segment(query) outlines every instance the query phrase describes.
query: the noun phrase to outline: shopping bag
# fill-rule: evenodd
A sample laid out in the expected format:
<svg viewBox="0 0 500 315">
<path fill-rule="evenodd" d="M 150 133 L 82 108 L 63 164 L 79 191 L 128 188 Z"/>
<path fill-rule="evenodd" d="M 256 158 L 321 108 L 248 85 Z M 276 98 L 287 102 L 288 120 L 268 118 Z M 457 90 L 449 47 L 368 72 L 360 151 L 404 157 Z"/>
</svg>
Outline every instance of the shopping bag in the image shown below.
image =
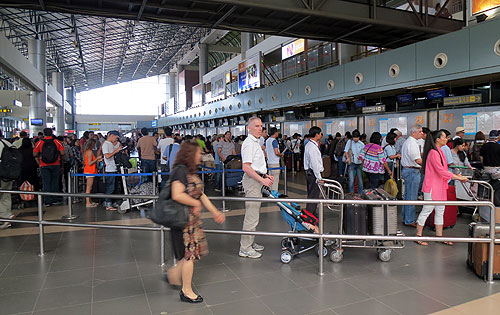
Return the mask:
<svg viewBox="0 0 500 315">
<path fill-rule="evenodd" d="M 28 181 L 24 181 L 20 187 L 20 190 L 23 191 L 31 192 L 34 191 L 34 186 Z M 20 198 L 25 201 L 30 201 L 34 199 L 34 195 L 32 194 L 20 194 Z"/>
<path fill-rule="evenodd" d="M 384 186 L 384 190 L 394 197 L 396 198 L 398 194 L 399 190 L 398 191 L 397 183 L 393 180 L 395 179 L 389 178 L 391 179 L 387 180 Z"/>
</svg>

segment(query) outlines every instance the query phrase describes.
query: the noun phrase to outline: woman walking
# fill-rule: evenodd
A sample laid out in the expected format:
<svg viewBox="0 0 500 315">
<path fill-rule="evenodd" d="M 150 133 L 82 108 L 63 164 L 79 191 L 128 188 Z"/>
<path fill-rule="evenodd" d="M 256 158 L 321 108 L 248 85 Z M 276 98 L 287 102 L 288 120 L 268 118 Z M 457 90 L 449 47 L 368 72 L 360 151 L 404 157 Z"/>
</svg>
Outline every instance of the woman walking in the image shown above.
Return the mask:
<svg viewBox="0 0 500 315">
<path fill-rule="evenodd" d="M 439 130 L 434 132 L 426 138 L 422 166 L 422 172 L 426 172 L 422 190 L 424 194 L 424 200 L 443 201 L 447 200 L 448 181 L 451 179 L 466 182 L 468 178 L 449 172 L 446 158 L 441 148 L 447 144 L 448 139 L 444 131 Z M 443 232 L 443 219 L 445 206 L 424 205 L 417 220 L 417 236 L 421 237 L 427 217 L 435 210 L 435 215 L 434 219 L 436 232 L 436 237 L 441 237 Z M 416 241 L 416 243 L 426 247 L 429 243 L 422 241 Z M 442 242 L 452 247 L 453 242 Z"/>
<path fill-rule="evenodd" d="M 171 236 L 173 252 L 178 263 L 167 271 L 167 276 L 168 282 L 174 286 L 178 286 L 182 284 L 182 288 L 179 294 L 181 301 L 191 303 L 201 303 L 204 299 L 194 292 L 191 285 L 194 269 L 194 260 L 198 260 L 203 256 L 208 255 L 208 247 L 204 234 L 200 217 L 200 212 L 204 206 L 214 217 L 215 222 L 222 223 L 225 221 L 225 215 L 217 209 L 203 192 L 203 184 L 197 174 L 198 166 L 201 162 L 202 155 L 200 146 L 194 141 L 185 141 L 180 147 L 177 153 L 170 176 L 172 200 L 184 205 L 189 206 L 189 217 L 187 225 L 184 229 L 171 229 Z"/>
<path fill-rule="evenodd" d="M 102 160 L 102 155 L 96 158 L 92 150 L 95 146 L 96 140 L 92 139 L 88 139 L 85 144 L 84 161 L 84 174 L 97 174 L 97 167 L 96 163 Z M 94 176 L 86 176 L 86 193 L 90 195 L 94 180 Z M 88 196 L 86 199 L 86 207 L 91 208 L 95 208 L 99 204 L 91 202 L 91 200 Z"/>
</svg>

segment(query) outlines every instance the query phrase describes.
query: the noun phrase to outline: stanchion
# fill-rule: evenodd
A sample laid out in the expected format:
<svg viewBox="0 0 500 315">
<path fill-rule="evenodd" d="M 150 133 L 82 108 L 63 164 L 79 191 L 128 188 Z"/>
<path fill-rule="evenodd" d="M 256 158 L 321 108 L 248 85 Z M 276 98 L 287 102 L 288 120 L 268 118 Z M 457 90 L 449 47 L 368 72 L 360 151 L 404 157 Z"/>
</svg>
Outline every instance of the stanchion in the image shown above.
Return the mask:
<svg viewBox="0 0 500 315">
<path fill-rule="evenodd" d="M 42 223 L 43 219 L 42 197 L 40 194 L 38 197 L 38 210 L 39 230 L 39 236 L 40 248 L 40 252 L 39 256 L 43 256 L 45 255 L 44 246 L 44 227 Z"/>
<path fill-rule="evenodd" d="M 78 216 L 73 214 L 72 207 L 72 198 L 70 195 L 68 198 L 68 215 L 64 216 L 61 217 L 62 220 L 70 220 L 68 221 L 74 220 L 78 218 Z M 72 181 L 72 176 L 68 176 L 68 183 L 67 188 L 68 186 L 68 191 L 70 194 L 74 192 L 72 190 L 73 186 Z"/>
<path fill-rule="evenodd" d="M 163 226 L 161 226 L 160 235 L 160 239 L 161 263 L 160 265 L 163 266 L 165 266 L 165 231 Z"/>
<path fill-rule="evenodd" d="M 285 164 L 284 175 L 284 193 L 285 195 L 289 194 L 287 192 L 287 171 L 286 166 Z"/>
<path fill-rule="evenodd" d="M 225 166 L 223 162 L 222 165 L 222 197 L 225 197 Z M 222 212 L 229 212 L 230 210 L 226 208 L 225 200 L 222 200 Z"/>
<path fill-rule="evenodd" d="M 157 187 L 158 175 L 157 171 L 153 171 L 152 173 L 153 191 L 153 195 L 157 195 Z M 156 200 L 153 200 L 153 206 L 157 205 L 156 204 Z"/>
<path fill-rule="evenodd" d="M 293 151 L 291 154 L 292 164 L 292 172 L 294 172 L 294 170 L 297 171 L 296 166 L 294 155 Z"/>
<path fill-rule="evenodd" d="M 323 254 L 324 248 L 323 227 L 323 219 L 324 221 L 323 210 L 324 210 L 323 203 L 320 203 L 319 208 L 319 234 L 320 234 L 318 246 L 319 266 L 319 270 L 318 274 L 319 276 L 323 276 L 324 275 L 323 266 L 323 261 L 324 259 Z"/>
</svg>

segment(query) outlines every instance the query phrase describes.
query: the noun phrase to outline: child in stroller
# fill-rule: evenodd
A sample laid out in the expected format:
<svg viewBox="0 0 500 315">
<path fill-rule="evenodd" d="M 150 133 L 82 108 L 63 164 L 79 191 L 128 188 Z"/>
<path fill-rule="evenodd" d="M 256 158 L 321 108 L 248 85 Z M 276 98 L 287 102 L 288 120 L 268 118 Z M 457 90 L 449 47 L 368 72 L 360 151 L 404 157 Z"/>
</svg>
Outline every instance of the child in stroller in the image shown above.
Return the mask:
<svg viewBox="0 0 500 315">
<path fill-rule="evenodd" d="M 304 209 L 301 209 L 297 203 L 289 202 L 277 202 L 282 216 L 292 229 L 290 232 L 300 234 L 300 236 L 294 237 L 286 237 L 282 239 L 281 244 L 282 249 L 280 258 L 283 263 L 287 264 L 291 262 L 294 256 L 305 252 L 314 249 L 317 255 L 319 255 L 318 239 L 307 237 L 307 233 L 319 233 L 318 218 L 311 213 Z M 266 187 L 262 187 L 262 193 L 264 197 L 277 198 L 283 198 L 287 196 L 280 194 L 278 191 L 272 190 Z M 328 252 L 327 247 L 323 247 L 323 256 L 327 256 Z"/>
</svg>

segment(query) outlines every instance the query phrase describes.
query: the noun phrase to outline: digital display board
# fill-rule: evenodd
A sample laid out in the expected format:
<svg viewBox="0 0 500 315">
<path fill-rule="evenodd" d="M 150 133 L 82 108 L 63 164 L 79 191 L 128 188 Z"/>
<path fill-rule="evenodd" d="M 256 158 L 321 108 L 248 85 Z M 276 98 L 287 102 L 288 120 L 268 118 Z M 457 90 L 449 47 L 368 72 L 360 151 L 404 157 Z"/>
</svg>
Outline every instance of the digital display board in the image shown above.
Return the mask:
<svg viewBox="0 0 500 315">
<path fill-rule="evenodd" d="M 339 112 L 343 112 L 347 111 L 347 104 L 345 103 L 338 103 L 340 104 L 336 104 L 337 111 Z"/>
<path fill-rule="evenodd" d="M 36 126 L 42 126 L 43 124 L 43 119 L 31 119 L 30 122 L 31 125 Z"/>
<path fill-rule="evenodd" d="M 355 101 L 354 103 L 356 108 L 361 108 L 366 106 L 366 100 L 358 100 L 360 101 Z"/>
<path fill-rule="evenodd" d="M 414 100 L 413 95 L 411 94 L 403 94 L 401 95 L 397 95 L 396 97 L 398 104 L 403 105 L 413 104 Z"/>
<path fill-rule="evenodd" d="M 427 91 L 427 98 L 429 99 L 433 99 L 442 98 L 446 97 L 446 93 L 445 89 L 439 89 L 437 90 Z"/>
</svg>

